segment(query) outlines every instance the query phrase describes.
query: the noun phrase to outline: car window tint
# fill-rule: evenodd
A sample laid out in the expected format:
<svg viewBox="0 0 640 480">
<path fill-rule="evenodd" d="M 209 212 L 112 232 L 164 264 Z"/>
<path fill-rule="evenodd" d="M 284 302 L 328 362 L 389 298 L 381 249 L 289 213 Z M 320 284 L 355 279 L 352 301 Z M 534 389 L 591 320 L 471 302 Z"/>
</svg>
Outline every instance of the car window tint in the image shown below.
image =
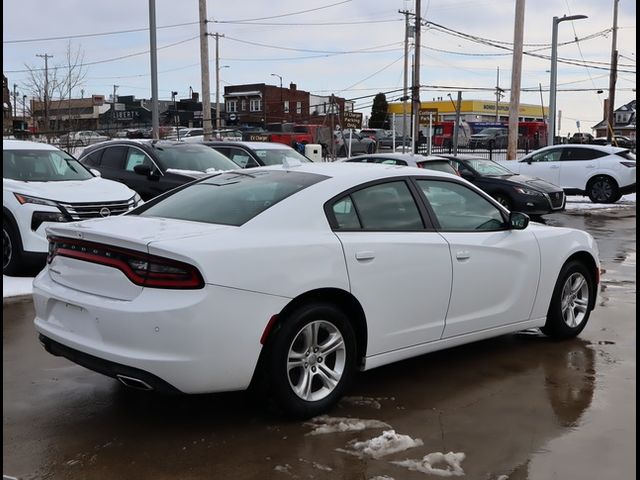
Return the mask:
<svg viewBox="0 0 640 480">
<path fill-rule="evenodd" d="M 153 169 L 154 166 L 150 159 L 141 150 L 134 148 L 129 148 L 128 151 L 127 160 L 125 166 L 125 170 L 133 172 L 135 166 L 140 165 L 147 165 Z"/>
<path fill-rule="evenodd" d="M 100 161 L 103 151 L 104 150 L 100 149 L 88 155 L 81 160 L 82 161 L 80 162 L 89 167 L 96 167 L 100 166 Z"/>
<path fill-rule="evenodd" d="M 424 228 L 422 220 L 417 207 L 405 181 L 397 181 L 367 187 L 352 194 L 353 201 L 358 211 L 363 230 L 386 230 L 397 231 L 420 230 Z"/>
<path fill-rule="evenodd" d="M 65 152 L 58 150 L 3 150 L 3 178 L 35 182 L 42 182 L 76 180 L 87 180 L 94 177 L 91 173 L 75 159 L 70 156 Z"/>
<path fill-rule="evenodd" d="M 178 190 L 156 203 L 151 202 L 138 209 L 135 213 L 145 216 L 169 218 L 208 223 L 239 226 L 286 198 L 328 177 L 307 172 L 275 171 L 258 171 L 254 173 L 232 172 L 216 175 Z"/>
<path fill-rule="evenodd" d="M 228 148 L 229 153 L 227 155 L 233 162 L 237 164 L 243 168 L 250 168 L 259 166 L 257 162 L 249 155 L 249 153 L 241 149 L 235 148 Z"/>
<path fill-rule="evenodd" d="M 562 149 L 553 149 L 545 151 L 534 154 L 530 157 L 530 161 L 535 162 L 546 162 L 559 161 L 561 157 L 562 153 Z"/>
<path fill-rule="evenodd" d="M 361 227 L 359 220 L 352 201 L 351 197 L 347 196 L 336 202 L 332 208 L 333 214 L 336 220 L 336 223 L 339 229 L 360 229 Z"/>
<path fill-rule="evenodd" d="M 109 168 L 114 169 L 123 169 L 124 158 L 128 147 L 120 146 L 115 146 L 104 149 L 101 161 L 101 167 Z"/>
<path fill-rule="evenodd" d="M 506 227 L 506 223 L 500 210 L 485 198 L 467 187 L 458 183 L 434 180 L 417 180 L 418 185 L 426 197 L 436 216 L 442 230 L 453 231 L 474 231 L 501 230 Z"/>
<path fill-rule="evenodd" d="M 378 159 L 376 163 L 377 163 L 402 166 L 407 166 L 407 162 L 402 160 L 394 159 L 390 159 L 384 158 L 386 159 Z"/>
<path fill-rule="evenodd" d="M 602 157 L 607 155 L 607 153 L 602 151 L 589 148 L 565 148 L 562 155 L 562 161 L 580 161 L 591 160 Z"/>
<path fill-rule="evenodd" d="M 417 167 L 427 169 L 444 172 L 452 174 L 457 175 L 455 168 L 447 161 L 441 161 L 428 160 L 421 162 L 417 162 Z"/>
</svg>

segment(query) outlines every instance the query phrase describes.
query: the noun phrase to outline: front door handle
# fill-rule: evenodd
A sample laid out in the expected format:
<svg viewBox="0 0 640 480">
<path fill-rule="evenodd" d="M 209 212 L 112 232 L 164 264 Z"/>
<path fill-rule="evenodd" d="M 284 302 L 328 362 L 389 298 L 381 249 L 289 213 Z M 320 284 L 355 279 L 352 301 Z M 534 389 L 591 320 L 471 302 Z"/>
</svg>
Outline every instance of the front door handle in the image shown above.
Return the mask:
<svg viewBox="0 0 640 480">
<path fill-rule="evenodd" d="M 362 261 L 373 260 L 375 257 L 375 253 L 372 251 L 360 251 L 355 253 L 355 258 L 360 261 Z"/>
<path fill-rule="evenodd" d="M 469 251 L 458 251 L 456 254 L 456 259 L 461 261 L 466 260 L 468 260 L 470 257 L 471 256 Z"/>
</svg>

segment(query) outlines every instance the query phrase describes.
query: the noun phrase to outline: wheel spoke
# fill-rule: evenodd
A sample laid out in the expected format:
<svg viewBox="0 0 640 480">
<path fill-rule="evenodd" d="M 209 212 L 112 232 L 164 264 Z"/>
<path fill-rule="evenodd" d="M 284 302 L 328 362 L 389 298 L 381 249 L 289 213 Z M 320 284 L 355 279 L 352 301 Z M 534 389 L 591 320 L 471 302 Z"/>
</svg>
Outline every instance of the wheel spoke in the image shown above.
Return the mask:
<svg viewBox="0 0 640 480">
<path fill-rule="evenodd" d="M 318 344 L 318 335 L 320 326 L 320 322 L 314 322 L 310 325 L 311 331 L 311 347 L 316 347 Z"/>
<path fill-rule="evenodd" d="M 303 329 L 301 333 L 303 337 L 304 342 L 303 347 L 304 351 L 310 349 L 313 345 L 313 324 L 309 324 L 311 325 L 308 325 Z"/>
<path fill-rule="evenodd" d="M 305 357 L 304 353 L 296 352 L 292 350 L 289 354 L 287 365 L 288 372 L 296 368 L 302 368 L 304 365 L 304 361 Z"/>
<path fill-rule="evenodd" d="M 567 324 L 571 327 L 575 327 L 576 323 L 574 308 L 573 306 L 569 306 L 567 310 L 568 319 L 567 320 Z"/>
<path fill-rule="evenodd" d="M 576 276 L 575 280 L 571 289 L 572 294 L 577 294 L 582 288 L 585 283 L 585 279 L 581 275 L 577 275 L 579 276 Z"/>
<path fill-rule="evenodd" d="M 344 342 L 342 336 L 339 334 L 335 333 L 330 336 L 328 340 L 321 345 L 319 345 L 319 353 L 322 353 L 325 357 L 338 350 L 344 347 Z"/>
<path fill-rule="evenodd" d="M 326 388 L 333 390 L 339 382 L 341 375 L 341 373 L 333 370 L 326 366 L 326 364 L 318 364 L 318 369 L 316 373 L 319 377 Z"/>
<path fill-rule="evenodd" d="M 588 303 L 587 299 L 576 299 L 575 302 L 575 308 L 581 313 L 583 313 L 587 311 L 587 307 Z"/>
<path fill-rule="evenodd" d="M 305 369 L 302 373 L 298 384 L 294 386 L 294 390 L 298 396 L 304 399 L 308 399 L 311 395 L 312 377 L 310 371 Z"/>
</svg>

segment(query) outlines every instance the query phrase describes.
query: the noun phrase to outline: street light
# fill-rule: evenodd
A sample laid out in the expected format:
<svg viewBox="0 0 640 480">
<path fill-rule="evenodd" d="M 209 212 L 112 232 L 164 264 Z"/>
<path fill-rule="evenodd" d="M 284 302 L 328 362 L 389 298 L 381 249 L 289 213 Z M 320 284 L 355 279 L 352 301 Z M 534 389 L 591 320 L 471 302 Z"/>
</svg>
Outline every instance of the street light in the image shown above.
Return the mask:
<svg viewBox="0 0 640 480">
<path fill-rule="evenodd" d="M 278 77 L 280 81 L 280 95 L 281 99 L 280 105 L 282 109 L 282 117 L 281 121 L 284 123 L 285 118 L 284 111 L 283 99 L 282 82 L 283 78 L 279 75 L 274 73 L 269 74 L 272 76 Z M 265 113 L 267 108 L 265 102 Z"/>
<path fill-rule="evenodd" d="M 557 48 L 558 26 L 559 22 L 584 19 L 589 18 L 585 15 L 576 15 L 566 16 L 560 17 L 553 17 L 552 28 L 552 44 L 551 63 L 550 86 L 549 113 L 548 138 L 547 145 L 554 145 L 555 131 L 556 107 L 557 72 Z"/>
</svg>

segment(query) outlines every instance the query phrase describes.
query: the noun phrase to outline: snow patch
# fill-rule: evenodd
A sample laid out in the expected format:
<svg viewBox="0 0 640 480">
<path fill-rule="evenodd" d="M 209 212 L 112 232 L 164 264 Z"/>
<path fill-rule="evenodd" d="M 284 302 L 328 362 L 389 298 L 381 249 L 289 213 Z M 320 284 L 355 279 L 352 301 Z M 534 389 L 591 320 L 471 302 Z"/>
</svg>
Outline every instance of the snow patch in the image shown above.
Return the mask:
<svg viewBox="0 0 640 480">
<path fill-rule="evenodd" d="M 374 398 L 361 396 L 351 396 L 342 398 L 341 402 L 359 406 L 365 406 L 370 407 L 376 409 L 380 409 L 381 405 L 380 400 L 387 400 L 387 398 L 385 397 Z"/>
<path fill-rule="evenodd" d="M 625 207 L 636 204 L 636 194 L 634 193 L 622 197 L 616 203 L 608 204 L 592 203 L 588 197 L 580 196 L 567 196 L 566 203 L 566 210 L 582 210 L 605 209 L 613 209 Z"/>
<path fill-rule="evenodd" d="M 32 285 L 34 278 L 30 277 L 11 277 L 3 275 L 3 298 L 5 298 L 32 294 Z"/>
<path fill-rule="evenodd" d="M 395 478 L 384 475 L 386 476 L 379 476 L 373 477 L 367 480 L 395 480 L 393 479 Z"/>
<path fill-rule="evenodd" d="M 362 419 L 342 417 L 331 417 L 327 415 L 323 415 L 314 418 L 305 424 L 313 427 L 314 429 L 306 435 L 316 435 L 340 432 L 355 431 L 361 431 L 366 429 L 379 428 L 390 428 L 390 425 L 378 420 L 368 419 Z"/>
<path fill-rule="evenodd" d="M 450 452 L 446 454 L 439 452 L 435 452 L 424 456 L 422 460 L 413 460 L 395 461 L 391 463 L 408 468 L 410 470 L 444 477 L 453 476 L 461 476 L 465 475 L 464 471 L 461 466 L 461 462 L 465 459 L 465 454 L 461 452 L 456 453 Z"/>
<path fill-rule="evenodd" d="M 274 468 L 274 471 L 291 475 L 290 469 L 291 471 L 291 466 L 288 464 L 283 465 L 285 466 L 280 465 L 276 465 Z"/>
<path fill-rule="evenodd" d="M 352 450 L 337 449 L 339 451 L 355 455 L 360 457 L 369 456 L 375 459 L 388 455 L 423 445 L 422 439 L 412 439 L 409 435 L 398 434 L 393 430 L 386 430 L 379 436 L 369 440 L 363 441 L 353 441 L 348 444 Z"/>
</svg>

